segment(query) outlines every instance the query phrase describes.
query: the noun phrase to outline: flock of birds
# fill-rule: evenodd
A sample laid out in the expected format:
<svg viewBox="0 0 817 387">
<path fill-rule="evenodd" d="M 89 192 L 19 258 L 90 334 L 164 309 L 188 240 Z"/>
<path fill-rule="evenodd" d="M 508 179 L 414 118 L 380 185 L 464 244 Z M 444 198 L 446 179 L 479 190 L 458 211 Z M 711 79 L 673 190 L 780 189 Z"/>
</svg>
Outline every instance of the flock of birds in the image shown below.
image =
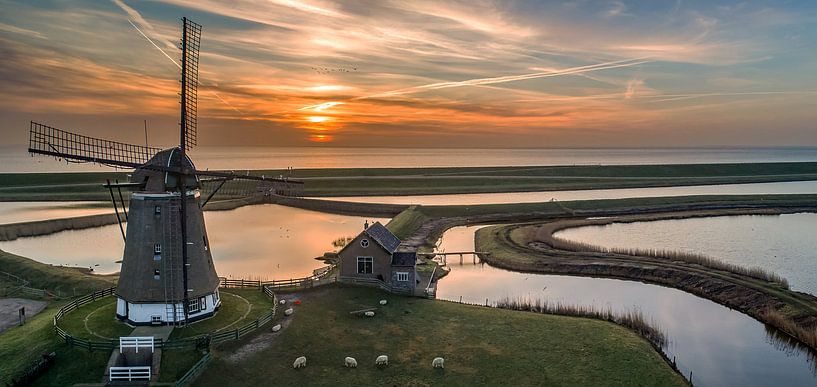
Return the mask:
<svg viewBox="0 0 817 387">
<path fill-rule="evenodd" d="M 318 74 L 340 73 L 344 73 L 353 72 L 357 71 L 357 67 L 330 67 L 314 66 L 310 68 Z"/>
</svg>

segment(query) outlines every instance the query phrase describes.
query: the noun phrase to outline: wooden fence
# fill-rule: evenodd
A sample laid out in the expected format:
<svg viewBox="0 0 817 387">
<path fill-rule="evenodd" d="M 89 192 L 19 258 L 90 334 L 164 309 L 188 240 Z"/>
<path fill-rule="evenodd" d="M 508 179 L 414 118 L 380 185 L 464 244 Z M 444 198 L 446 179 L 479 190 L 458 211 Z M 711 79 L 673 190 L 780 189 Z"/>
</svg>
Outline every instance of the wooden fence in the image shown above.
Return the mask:
<svg viewBox="0 0 817 387">
<path fill-rule="evenodd" d="M 169 349 L 206 349 L 213 345 L 232 340 L 236 340 L 267 324 L 274 318 L 278 306 L 277 297 L 271 289 L 262 287 L 259 289 L 271 298 L 272 306 L 269 311 L 257 319 L 230 331 L 204 334 L 182 339 L 176 339 L 164 341 L 160 339 L 156 339 L 154 344 L 155 348 Z M 115 286 L 107 289 L 97 291 L 79 298 L 64 306 L 57 312 L 53 319 L 53 324 L 57 335 L 70 345 L 86 349 L 90 351 L 101 350 L 111 350 L 119 348 L 119 340 L 90 340 L 75 337 L 60 327 L 58 323 L 66 314 L 84 305 L 114 294 Z M 246 287 L 260 287 L 259 284 L 252 286 L 248 284 L 255 281 L 245 281 Z"/>
<path fill-rule="evenodd" d="M 0 288 L 0 297 L 9 297 L 15 294 L 20 293 L 30 296 L 55 298 L 59 298 L 56 295 L 44 289 L 35 288 L 28 286 L 30 282 L 13 274 L 0 271 L 0 282 L 11 282 L 13 285 L 4 288 Z"/>
<path fill-rule="evenodd" d="M 178 380 L 174 383 L 174 387 L 185 387 L 192 384 L 193 381 L 202 373 L 204 369 L 209 363 L 212 359 L 212 356 L 210 352 L 207 352 L 190 370 Z"/>
<path fill-rule="evenodd" d="M 344 277 L 339 277 L 338 283 L 339 282 L 347 283 L 365 286 L 376 287 L 391 293 L 405 295 L 410 296 L 414 296 L 414 290 L 410 290 L 399 288 L 395 288 L 385 282 L 378 279 L 370 278 Z"/>
<path fill-rule="evenodd" d="M 305 277 L 281 280 L 264 281 L 256 280 L 236 280 L 220 277 L 220 287 L 227 288 L 259 288 L 265 291 L 273 291 L 285 289 L 305 289 L 337 282 L 332 273 L 337 266 L 336 263 L 328 266 L 320 273 Z"/>
</svg>

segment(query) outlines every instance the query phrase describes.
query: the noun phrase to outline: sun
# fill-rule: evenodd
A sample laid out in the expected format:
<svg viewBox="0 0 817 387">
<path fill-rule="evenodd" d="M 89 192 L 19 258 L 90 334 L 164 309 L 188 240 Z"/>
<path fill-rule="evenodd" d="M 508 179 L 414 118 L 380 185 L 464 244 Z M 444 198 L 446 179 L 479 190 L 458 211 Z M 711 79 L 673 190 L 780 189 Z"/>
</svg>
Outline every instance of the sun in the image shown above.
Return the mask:
<svg viewBox="0 0 817 387">
<path fill-rule="evenodd" d="M 308 119 L 307 120 L 314 123 L 322 123 L 327 121 L 330 120 L 330 117 L 324 116 L 310 116 L 306 118 Z"/>
</svg>

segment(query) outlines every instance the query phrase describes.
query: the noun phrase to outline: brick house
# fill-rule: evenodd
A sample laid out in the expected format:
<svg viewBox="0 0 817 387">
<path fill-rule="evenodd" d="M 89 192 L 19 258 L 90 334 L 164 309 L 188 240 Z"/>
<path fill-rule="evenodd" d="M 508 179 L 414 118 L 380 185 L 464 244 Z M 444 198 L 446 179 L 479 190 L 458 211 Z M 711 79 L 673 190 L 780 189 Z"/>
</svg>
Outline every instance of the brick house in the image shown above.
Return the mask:
<svg viewBox="0 0 817 387">
<path fill-rule="evenodd" d="M 413 294 L 419 277 L 416 272 L 416 252 L 398 251 L 401 241 L 378 221 L 370 226 L 366 223 L 363 231 L 338 252 L 338 258 L 341 280 L 353 282 L 358 279 L 371 280 L 378 280 L 388 285 L 394 290 Z"/>
</svg>

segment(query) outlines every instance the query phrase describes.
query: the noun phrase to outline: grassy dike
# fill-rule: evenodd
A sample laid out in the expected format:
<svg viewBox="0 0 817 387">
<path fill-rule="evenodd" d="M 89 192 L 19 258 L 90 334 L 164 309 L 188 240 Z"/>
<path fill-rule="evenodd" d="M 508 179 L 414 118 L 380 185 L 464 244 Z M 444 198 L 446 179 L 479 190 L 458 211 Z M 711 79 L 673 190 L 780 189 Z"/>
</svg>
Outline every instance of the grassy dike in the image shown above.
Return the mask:
<svg viewBox="0 0 817 387">
<path fill-rule="evenodd" d="M 371 288 L 331 286 L 289 296 L 303 301 L 284 323 L 285 328 L 278 334 L 261 331 L 237 342 L 219 347 L 215 352 L 215 359 L 195 384 L 204 386 L 243 385 L 450 385 L 454 386 L 497 385 L 685 385 L 684 379 L 672 369 L 647 341 L 619 325 L 591 319 L 548 315 L 458 304 L 450 302 L 396 296 Z M 350 315 L 351 311 L 374 305 L 379 307 L 373 319 Z M 380 354 L 389 355 L 389 367 L 375 368 L 374 359 Z M 293 359 L 303 355 L 307 357 L 307 368 L 292 369 Z M 445 370 L 432 369 L 431 360 L 439 355 L 445 358 Z M 358 364 L 356 369 L 343 368 L 345 356 L 356 357 Z M 377 301 L 385 298 L 390 302 L 381 308 Z"/>
<path fill-rule="evenodd" d="M 407 168 L 369 168 L 301 169 L 295 170 L 288 176 L 305 181 L 304 196 L 352 196 L 506 192 L 649 187 L 817 180 L 817 162 L 792 162 L 787 163 L 693 164 L 660 165 L 557 166 L 485 167 Z M 89 172 L 85 173 L 0 173 L 0 201 L 27 200 L 109 200 L 108 192 L 100 187 L 106 179 L 125 181 L 128 174 L 112 172 Z M 269 176 L 289 175 L 286 170 L 254 170 L 253 174 Z"/>
<path fill-rule="evenodd" d="M 784 284 L 755 277 L 739 271 L 732 271 L 726 266 L 719 267 L 676 257 L 650 256 L 586 250 L 578 251 L 565 249 L 558 243 L 553 243 L 552 232 L 558 228 L 559 221 L 553 223 L 495 226 L 483 228 L 477 231 L 475 241 L 478 250 L 490 252 L 481 258 L 492 265 L 516 271 L 614 278 L 647 282 L 676 288 L 716 302 L 746 314 L 762 322 L 777 328 L 812 348 L 817 350 L 817 296 L 789 290 Z M 700 212 L 689 216 L 703 216 Z"/>
</svg>

